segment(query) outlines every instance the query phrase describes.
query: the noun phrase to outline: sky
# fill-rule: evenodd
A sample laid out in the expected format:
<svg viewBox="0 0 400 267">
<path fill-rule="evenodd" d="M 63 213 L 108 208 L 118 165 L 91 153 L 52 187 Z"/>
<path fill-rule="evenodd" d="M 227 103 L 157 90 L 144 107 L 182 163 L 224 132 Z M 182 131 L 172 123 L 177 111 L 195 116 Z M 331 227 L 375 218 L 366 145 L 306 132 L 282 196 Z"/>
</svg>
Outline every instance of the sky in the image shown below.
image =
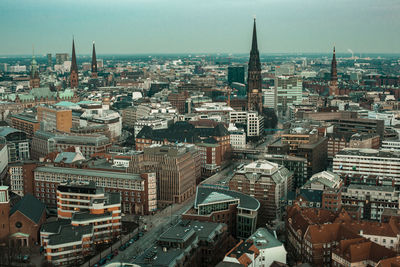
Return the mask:
<svg viewBox="0 0 400 267">
<path fill-rule="evenodd" d="M 351 50 L 357 53 L 400 53 L 400 0 L 106 0 L 0 0 L 0 55 L 14 55 L 31 54 L 33 45 L 37 54 L 66 52 L 71 53 L 72 36 L 74 36 L 77 54 L 90 54 L 92 41 L 96 40 L 96 54 L 220 53 L 248 53 L 250 49 L 253 18 L 257 20 L 258 44 L 260 53 L 330 53 L 335 43 L 338 54 Z"/>
</svg>

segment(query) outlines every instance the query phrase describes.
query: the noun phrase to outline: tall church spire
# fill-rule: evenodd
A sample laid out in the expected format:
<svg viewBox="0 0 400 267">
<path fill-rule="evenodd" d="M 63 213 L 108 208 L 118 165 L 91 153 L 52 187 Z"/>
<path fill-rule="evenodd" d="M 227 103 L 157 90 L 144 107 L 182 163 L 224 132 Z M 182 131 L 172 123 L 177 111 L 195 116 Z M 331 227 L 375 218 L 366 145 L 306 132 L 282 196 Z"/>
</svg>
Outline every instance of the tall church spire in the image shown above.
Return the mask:
<svg viewBox="0 0 400 267">
<path fill-rule="evenodd" d="M 32 46 L 32 59 L 30 71 L 30 81 L 29 79 L 30 88 L 36 88 L 40 87 L 40 86 L 39 67 L 35 58 L 34 50 L 34 46 Z"/>
<path fill-rule="evenodd" d="M 71 88 L 75 88 L 78 87 L 78 68 L 76 59 L 76 55 L 74 42 L 74 38 L 73 37 L 72 48 L 72 55 L 70 73 L 70 84 Z"/>
<path fill-rule="evenodd" d="M 330 89 L 329 92 L 330 95 L 339 95 L 339 91 L 337 83 L 338 79 L 337 74 L 337 65 L 336 56 L 335 47 L 334 45 L 333 51 L 333 55 L 331 65 L 331 73 L 329 89 Z"/>
<path fill-rule="evenodd" d="M 92 72 L 92 78 L 97 78 L 97 63 L 95 47 L 95 43 L 93 40 L 92 60 L 91 70 Z"/>
<path fill-rule="evenodd" d="M 259 54 L 257 40 L 256 25 L 256 21 L 254 18 L 253 31 L 252 44 L 251 48 L 249 61 L 248 66 L 247 92 L 248 104 L 248 110 L 252 110 L 257 111 L 260 113 L 262 112 L 262 93 L 261 66 Z"/>
<path fill-rule="evenodd" d="M 258 53 L 257 37 L 256 26 L 256 19 L 254 18 L 253 30 L 252 45 L 251 51 L 257 52 Z"/>
</svg>

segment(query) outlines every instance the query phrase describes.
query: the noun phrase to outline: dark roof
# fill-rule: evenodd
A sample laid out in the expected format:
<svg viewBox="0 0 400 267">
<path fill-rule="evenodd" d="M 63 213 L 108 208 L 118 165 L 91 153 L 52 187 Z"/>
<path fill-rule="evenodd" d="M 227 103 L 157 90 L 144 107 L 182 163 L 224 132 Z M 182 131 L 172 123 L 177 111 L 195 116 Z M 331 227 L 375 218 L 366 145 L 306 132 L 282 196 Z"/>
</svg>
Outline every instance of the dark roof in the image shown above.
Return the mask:
<svg viewBox="0 0 400 267">
<path fill-rule="evenodd" d="M 106 212 L 102 214 L 92 214 L 88 211 L 83 211 L 85 212 L 77 212 L 73 213 L 72 217 L 72 221 L 84 221 L 94 219 L 96 219 L 110 217 L 112 216 L 112 213 L 110 212 Z"/>
<path fill-rule="evenodd" d="M 60 231 L 60 227 L 63 225 L 69 225 L 71 221 L 70 219 L 59 219 L 56 221 L 44 223 L 41 227 L 41 232 L 53 233 L 57 233 Z"/>
<path fill-rule="evenodd" d="M 260 204 L 258 200 L 248 195 L 239 192 L 218 188 L 203 186 L 198 186 L 197 188 L 195 201 L 194 205 L 196 209 L 200 204 L 205 204 L 212 203 L 220 201 L 239 199 L 239 203 L 238 207 L 241 208 L 251 210 L 259 210 Z"/>
<path fill-rule="evenodd" d="M 217 136 L 220 137 L 229 135 L 228 131 L 222 123 L 217 124 L 215 127 L 196 127 L 188 122 L 184 121 L 178 121 L 167 129 L 160 129 L 154 130 L 148 126 L 144 126 L 138 134 L 136 138 L 150 139 L 153 140 L 162 141 L 166 139 L 170 142 L 178 142 L 197 143 L 201 141 L 201 139 Z"/>
<path fill-rule="evenodd" d="M 307 201 L 312 202 L 322 202 L 322 190 L 304 189 L 300 189 L 300 193 L 299 196 L 304 197 Z"/>
<path fill-rule="evenodd" d="M 45 205 L 40 201 L 30 194 L 26 194 L 11 210 L 9 215 L 13 215 L 15 212 L 19 211 L 32 221 L 36 223 L 38 223 L 42 215 L 45 211 Z"/>
<path fill-rule="evenodd" d="M 72 242 L 76 242 L 82 240 L 82 235 L 84 235 L 89 234 L 93 232 L 93 225 L 91 224 L 89 225 L 82 226 L 62 225 L 60 228 L 59 233 L 51 235 L 50 234 L 48 244 L 49 246 L 54 245 L 58 245 Z"/>
</svg>

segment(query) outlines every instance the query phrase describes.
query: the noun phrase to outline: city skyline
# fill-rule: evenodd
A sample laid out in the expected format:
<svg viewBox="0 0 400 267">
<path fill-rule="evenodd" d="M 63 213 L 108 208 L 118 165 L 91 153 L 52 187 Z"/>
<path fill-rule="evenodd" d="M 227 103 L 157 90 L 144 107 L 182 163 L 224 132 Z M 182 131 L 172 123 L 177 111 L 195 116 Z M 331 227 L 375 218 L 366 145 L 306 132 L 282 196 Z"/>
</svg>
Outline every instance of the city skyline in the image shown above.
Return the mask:
<svg viewBox="0 0 400 267">
<path fill-rule="evenodd" d="M 382 1 L 378 4 L 371 0 L 365 1 L 323 1 L 310 0 L 301 2 L 292 0 L 278 1 L 247 1 L 241 0 L 229 1 L 223 0 L 216 2 L 207 0 L 202 2 L 173 0 L 166 2 L 157 0 L 147 1 L 120 1 L 113 5 L 106 1 L 88 1 L 82 2 L 64 0 L 54 3 L 47 0 L 34 1 L 13 1 L 5 0 L 0 3 L 0 8 L 3 14 L 0 18 L 0 24 L 9 26 L 0 28 L 0 33 L 6 42 L 0 43 L 0 55 L 32 55 L 32 45 L 35 45 L 35 54 L 42 55 L 47 53 L 70 52 L 72 35 L 75 36 L 77 55 L 91 54 L 91 44 L 94 39 L 99 54 L 127 54 L 228 53 L 239 54 L 246 53 L 250 49 L 252 18 L 257 17 L 259 48 L 261 54 L 286 53 L 330 53 L 335 43 L 338 53 L 354 51 L 355 55 L 362 53 L 400 53 L 400 36 L 396 33 L 400 23 L 397 17 L 400 7 L 400 3 L 393 0 Z"/>
</svg>

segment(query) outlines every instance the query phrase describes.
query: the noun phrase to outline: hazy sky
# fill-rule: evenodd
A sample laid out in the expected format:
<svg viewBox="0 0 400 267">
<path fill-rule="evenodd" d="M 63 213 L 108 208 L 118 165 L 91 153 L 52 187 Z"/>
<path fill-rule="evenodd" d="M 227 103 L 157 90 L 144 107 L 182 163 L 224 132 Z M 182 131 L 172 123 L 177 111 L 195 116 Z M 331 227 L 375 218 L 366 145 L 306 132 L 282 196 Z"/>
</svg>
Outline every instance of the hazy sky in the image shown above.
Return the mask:
<svg viewBox="0 0 400 267">
<path fill-rule="evenodd" d="M 335 42 L 338 52 L 346 52 L 349 48 L 358 53 L 375 52 L 400 53 L 400 0 L 106 0 L 0 0 L 0 54 L 30 54 L 34 44 L 36 54 L 63 52 L 71 53 L 71 38 L 75 35 L 77 54 L 90 54 L 91 44 L 95 39 L 98 54 L 114 53 L 119 54 L 152 53 L 241 53 L 248 52 L 250 48 L 253 16 L 257 17 L 258 40 L 260 53 L 291 52 L 330 52 Z"/>
</svg>

